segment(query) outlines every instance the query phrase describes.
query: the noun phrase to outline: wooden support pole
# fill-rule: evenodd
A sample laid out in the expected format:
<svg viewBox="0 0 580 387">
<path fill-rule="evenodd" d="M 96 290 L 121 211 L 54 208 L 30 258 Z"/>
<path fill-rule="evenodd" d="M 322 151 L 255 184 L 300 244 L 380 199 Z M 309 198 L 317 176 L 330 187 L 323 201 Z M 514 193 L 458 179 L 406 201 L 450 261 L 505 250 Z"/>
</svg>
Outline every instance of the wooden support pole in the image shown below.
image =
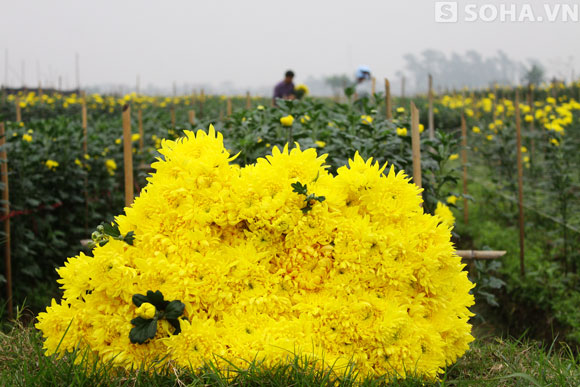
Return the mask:
<svg viewBox="0 0 580 387">
<path fill-rule="evenodd" d="M 401 80 L 401 98 L 405 99 L 405 80 L 406 80 L 404 76 L 403 76 Z"/>
<path fill-rule="evenodd" d="M 21 114 L 20 97 L 18 96 L 17 95 L 15 100 L 16 116 L 16 122 L 19 123 L 22 121 Z"/>
<path fill-rule="evenodd" d="M 140 153 L 144 152 L 143 151 L 144 145 L 144 132 L 143 127 L 142 112 L 142 108 L 138 108 L 138 121 L 139 141 L 139 145 Z"/>
<path fill-rule="evenodd" d="M 229 97 L 227 98 L 226 107 L 226 112 L 228 117 L 232 115 L 232 102 L 231 97 Z"/>
<path fill-rule="evenodd" d="M 123 108 L 122 118 L 123 126 L 123 142 L 125 189 L 125 204 L 128 208 L 132 203 L 134 198 L 133 175 L 132 147 L 131 130 L 131 107 L 126 103 Z"/>
<path fill-rule="evenodd" d="M 534 162 L 535 154 L 535 134 L 534 136 L 535 128 L 535 124 L 534 119 L 531 120 L 529 130 L 530 128 L 531 142 L 531 158 L 532 162 Z M 534 109 L 533 96 L 533 89 L 531 84 L 530 83 L 528 90 L 528 104 L 530 108 L 530 111 L 529 113 L 533 118 L 535 113 Z"/>
<path fill-rule="evenodd" d="M 390 84 L 387 78 L 385 78 L 385 95 L 386 115 L 386 119 L 391 120 L 392 118 L 392 110 L 391 99 Z"/>
<path fill-rule="evenodd" d="M 463 193 L 465 197 L 468 193 L 468 185 L 467 181 L 468 177 L 467 170 L 467 133 L 465 116 L 462 111 L 461 122 L 462 149 L 461 154 L 462 154 L 463 174 Z M 468 206 L 468 200 L 464 197 L 464 223 L 467 225 L 469 221 Z"/>
<path fill-rule="evenodd" d="M 0 153 L 2 182 L 4 186 L 2 194 L 3 206 L 3 212 L 6 217 L 4 222 L 5 242 L 4 244 L 5 260 L 6 292 L 8 315 L 8 319 L 13 319 L 13 307 L 12 284 L 11 253 L 11 241 L 10 218 L 9 216 L 10 212 L 8 174 L 5 127 L 4 123 L 0 121 L 0 145 L 1 149 Z"/>
<path fill-rule="evenodd" d="M 414 103 L 415 102 L 411 102 L 411 129 L 412 149 L 413 171 L 413 180 L 414 184 L 420 188 L 422 188 L 421 163 L 420 139 L 419 124 L 419 112 Z"/>
<path fill-rule="evenodd" d="M 497 259 L 505 255 L 507 251 L 499 251 L 477 250 L 457 250 L 456 253 L 459 256 L 464 259 L 485 260 L 490 260 Z"/>
<path fill-rule="evenodd" d="M 249 110 L 251 109 L 251 100 L 250 93 L 249 90 L 246 94 L 246 109 Z"/>
<path fill-rule="evenodd" d="M 172 128 L 174 129 L 176 125 L 176 118 L 175 107 L 173 104 L 170 109 L 171 125 Z"/>
<path fill-rule="evenodd" d="M 205 96 L 204 89 L 201 89 L 200 95 L 198 100 L 199 102 L 199 117 L 202 118 L 203 118 Z"/>
<path fill-rule="evenodd" d="M 373 77 L 371 79 L 371 96 L 372 98 L 375 94 L 376 90 L 376 79 L 377 78 Z"/>
<path fill-rule="evenodd" d="M 191 125 L 195 125 L 195 111 L 193 110 L 189 110 L 189 121 Z"/>
<path fill-rule="evenodd" d="M 433 99 L 434 95 L 433 90 L 433 79 L 431 74 L 429 74 L 428 77 L 428 105 L 429 103 L 428 110 L 428 123 L 429 139 L 433 140 L 435 138 L 434 125 L 434 120 Z"/>
<path fill-rule="evenodd" d="M 516 90 L 515 106 L 516 122 L 517 169 L 518 173 L 518 196 L 519 218 L 519 227 L 520 231 L 519 235 L 520 239 L 520 273 L 523 277 L 525 274 L 525 264 L 524 260 L 525 254 L 524 246 L 525 242 L 524 217 L 523 198 L 523 174 L 522 157 L 521 146 L 522 148 L 521 139 L 521 121 L 519 103 L 520 99 L 518 90 Z"/>
<path fill-rule="evenodd" d="M 83 140 L 83 153 L 87 155 L 88 149 L 88 123 L 87 114 L 86 95 L 84 91 L 81 93 L 82 97 L 82 101 L 81 112 L 82 118 Z"/>
</svg>

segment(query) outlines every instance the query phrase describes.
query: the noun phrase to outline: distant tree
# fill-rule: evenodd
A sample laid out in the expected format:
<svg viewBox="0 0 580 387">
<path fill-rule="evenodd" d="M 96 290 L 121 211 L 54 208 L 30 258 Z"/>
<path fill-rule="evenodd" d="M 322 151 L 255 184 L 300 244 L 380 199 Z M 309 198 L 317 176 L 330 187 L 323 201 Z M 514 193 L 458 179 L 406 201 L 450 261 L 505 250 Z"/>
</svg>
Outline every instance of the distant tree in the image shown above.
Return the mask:
<svg viewBox="0 0 580 387">
<path fill-rule="evenodd" d="M 529 85 L 534 85 L 538 86 L 543 82 L 545 75 L 545 70 L 540 64 L 536 62 L 537 63 L 532 63 L 531 67 L 525 73 L 522 81 Z"/>
<path fill-rule="evenodd" d="M 325 83 L 330 86 L 333 91 L 333 94 L 337 95 L 340 94 L 340 91 L 349 85 L 352 81 L 348 76 L 344 74 L 339 74 L 341 75 L 335 75 L 329 76 L 325 78 Z"/>
</svg>

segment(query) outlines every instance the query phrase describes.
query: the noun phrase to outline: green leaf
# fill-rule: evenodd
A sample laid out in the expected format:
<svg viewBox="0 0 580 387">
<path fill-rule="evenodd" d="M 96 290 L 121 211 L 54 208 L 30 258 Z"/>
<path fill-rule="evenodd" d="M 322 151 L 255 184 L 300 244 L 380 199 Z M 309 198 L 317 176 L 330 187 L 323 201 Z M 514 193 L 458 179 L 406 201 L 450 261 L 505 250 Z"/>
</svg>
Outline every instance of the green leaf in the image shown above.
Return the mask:
<svg viewBox="0 0 580 387">
<path fill-rule="evenodd" d="M 175 332 L 174 330 L 173 335 L 178 335 L 181 331 L 181 329 L 179 321 L 180 320 L 174 319 L 169 320 L 168 318 L 168 322 L 175 328 Z"/>
<path fill-rule="evenodd" d="M 113 225 L 109 223 L 103 223 L 104 231 L 104 233 L 108 235 L 113 237 L 117 237 L 121 235 L 117 224 Z"/>
<path fill-rule="evenodd" d="M 129 336 L 131 343 L 136 344 L 144 344 L 147 340 L 152 339 L 155 337 L 157 329 L 157 319 L 145 319 L 141 317 L 138 317 L 130 321 L 135 326 L 131 330 Z"/>
<path fill-rule="evenodd" d="M 135 238 L 135 234 L 134 231 L 130 231 L 123 237 L 123 241 L 130 245 L 134 245 L 133 244 Z"/>
<path fill-rule="evenodd" d="M 135 306 L 139 307 L 144 303 L 149 302 L 147 296 L 140 294 L 136 294 L 132 296 L 132 302 L 133 302 Z"/>
<path fill-rule="evenodd" d="M 174 300 L 169 303 L 165 309 L 165 317 L 167 320 L 176 319 L 183 314 L 185 308 L 185 304 L 178 300 Z"/>
<path fill-rule="evenodd" d="M 165 310 L 169 302 L 164 300 L 163 294 L 158 290 L 154 292 L 148 289 L 147 294 L 147 301 L 155 306 L 157 310 Z"/>
</svg>

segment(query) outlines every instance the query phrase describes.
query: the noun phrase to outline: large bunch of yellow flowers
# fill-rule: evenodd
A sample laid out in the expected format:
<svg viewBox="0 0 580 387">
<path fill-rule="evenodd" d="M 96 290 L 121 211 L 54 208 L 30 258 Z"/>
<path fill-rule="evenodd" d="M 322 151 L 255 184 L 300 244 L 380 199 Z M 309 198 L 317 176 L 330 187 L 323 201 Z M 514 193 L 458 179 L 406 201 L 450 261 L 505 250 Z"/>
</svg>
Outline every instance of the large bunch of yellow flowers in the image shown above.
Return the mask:
<svg viewBox="0 0 580 387">
<path fill-rule="evenodd" d="M 37 328 L 43 332 L 46 354 L 62 354 L 78 347 L 90 350 L 94 357 L 127 368 L 160 367 L 169 362 L 184 367 L 201 367 L 205 361 L 217 361 L 220 367 L 229 367 L 225 359 L 242 367 L 255 358 L 266 366 L 289 360 L 294 354 L 316 358 L 337 369 L 352 362 L 363 374 L 408 373 L 434 377 L 466 351 L 472 339 L 468 308 L 474 301 L 469 292 L 472 286 L 450 241 L 450 228 L 438 217 L 423 213 L 420 191 L 402 172 L 396 173 L 357 155 L 333 177 L 324 164 L 326 156 L 318 156 L 314 149 L 273 149 L 272 154 L 242 168 L 233 163 L 220 135 L 211 126 L 209 131 L 188 132 L 178 141 L 163 140 L 160 160 L 152 165 L 156 170 L 140 197 L 116 219 L 121 235 L 135 234 L 132 243 L 117 237 L 92 249 L 93 257 L 80 253 L 58 270 L 64 295 L 61 302 L 54 301 L 38 318 Z M 136 320 L 164 314 L 143 298 L 147 292 L 161 292 L 165 300 L 176 304 L 173 325 L 160 317 L 153 338 L 139 344 L 129 339 Z"/>
</svg>

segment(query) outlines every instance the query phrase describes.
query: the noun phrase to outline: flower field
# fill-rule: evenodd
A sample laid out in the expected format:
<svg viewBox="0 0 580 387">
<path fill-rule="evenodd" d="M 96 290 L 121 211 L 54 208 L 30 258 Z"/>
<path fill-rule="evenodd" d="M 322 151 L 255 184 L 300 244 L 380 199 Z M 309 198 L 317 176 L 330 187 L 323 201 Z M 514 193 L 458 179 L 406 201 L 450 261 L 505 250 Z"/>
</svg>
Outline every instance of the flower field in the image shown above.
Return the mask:
<svg viewBox="0 0 580 387">
<path fill-rule="evenodd" d="M 382 93 L 356 100 L 347 88 L 345 102 L 307 96 L 296 100 L 278 100 L 275 108 L 267 98 L 192 95 L 172 97 L 82 95 L 29 92 L 1 96 L 0 122 L 5 122 L 10 211 L 3 219 L 11 221 L 12 286 L 14 306 L 26 305 L 32 313 L 46 355 L 56 358 L 86 352 L 85 362 L 104 362 L 120 372 L 164 372 L 173 369 L 200 371 L 211 361 L 216 371 L 243 369 L 248 361 L 271 369 L 300 355 L 320 362 L 319 369 L 335 368 L 338 376 L 350 367 L 363 378 L 419 378 L 419 383 L 445 380 L 449 368 L 463 356 L 472 357 L 481 335 L 529 334 L 531 338 L 549 343 L 557 339 L 574 349 L 580 342 L 579 234 L 580 156 L 580 85 L 554 84 L 539 88 L 469 90 L 413 99 L 420 112 L 415 126 L 410 99 L 395 99 L 390 113 Z M 135 202 L 125 207 L 125 167 L 122 110 L 130 105 Z M 506 255 L 496 260 L 460 260 L 454 250 L 507 250 Z M 515 370 L 534 380 L 540 376 L 529 370 Z M 434 131 L 428 127 L 430 107 L 434 117 Z"/>
</svg>

